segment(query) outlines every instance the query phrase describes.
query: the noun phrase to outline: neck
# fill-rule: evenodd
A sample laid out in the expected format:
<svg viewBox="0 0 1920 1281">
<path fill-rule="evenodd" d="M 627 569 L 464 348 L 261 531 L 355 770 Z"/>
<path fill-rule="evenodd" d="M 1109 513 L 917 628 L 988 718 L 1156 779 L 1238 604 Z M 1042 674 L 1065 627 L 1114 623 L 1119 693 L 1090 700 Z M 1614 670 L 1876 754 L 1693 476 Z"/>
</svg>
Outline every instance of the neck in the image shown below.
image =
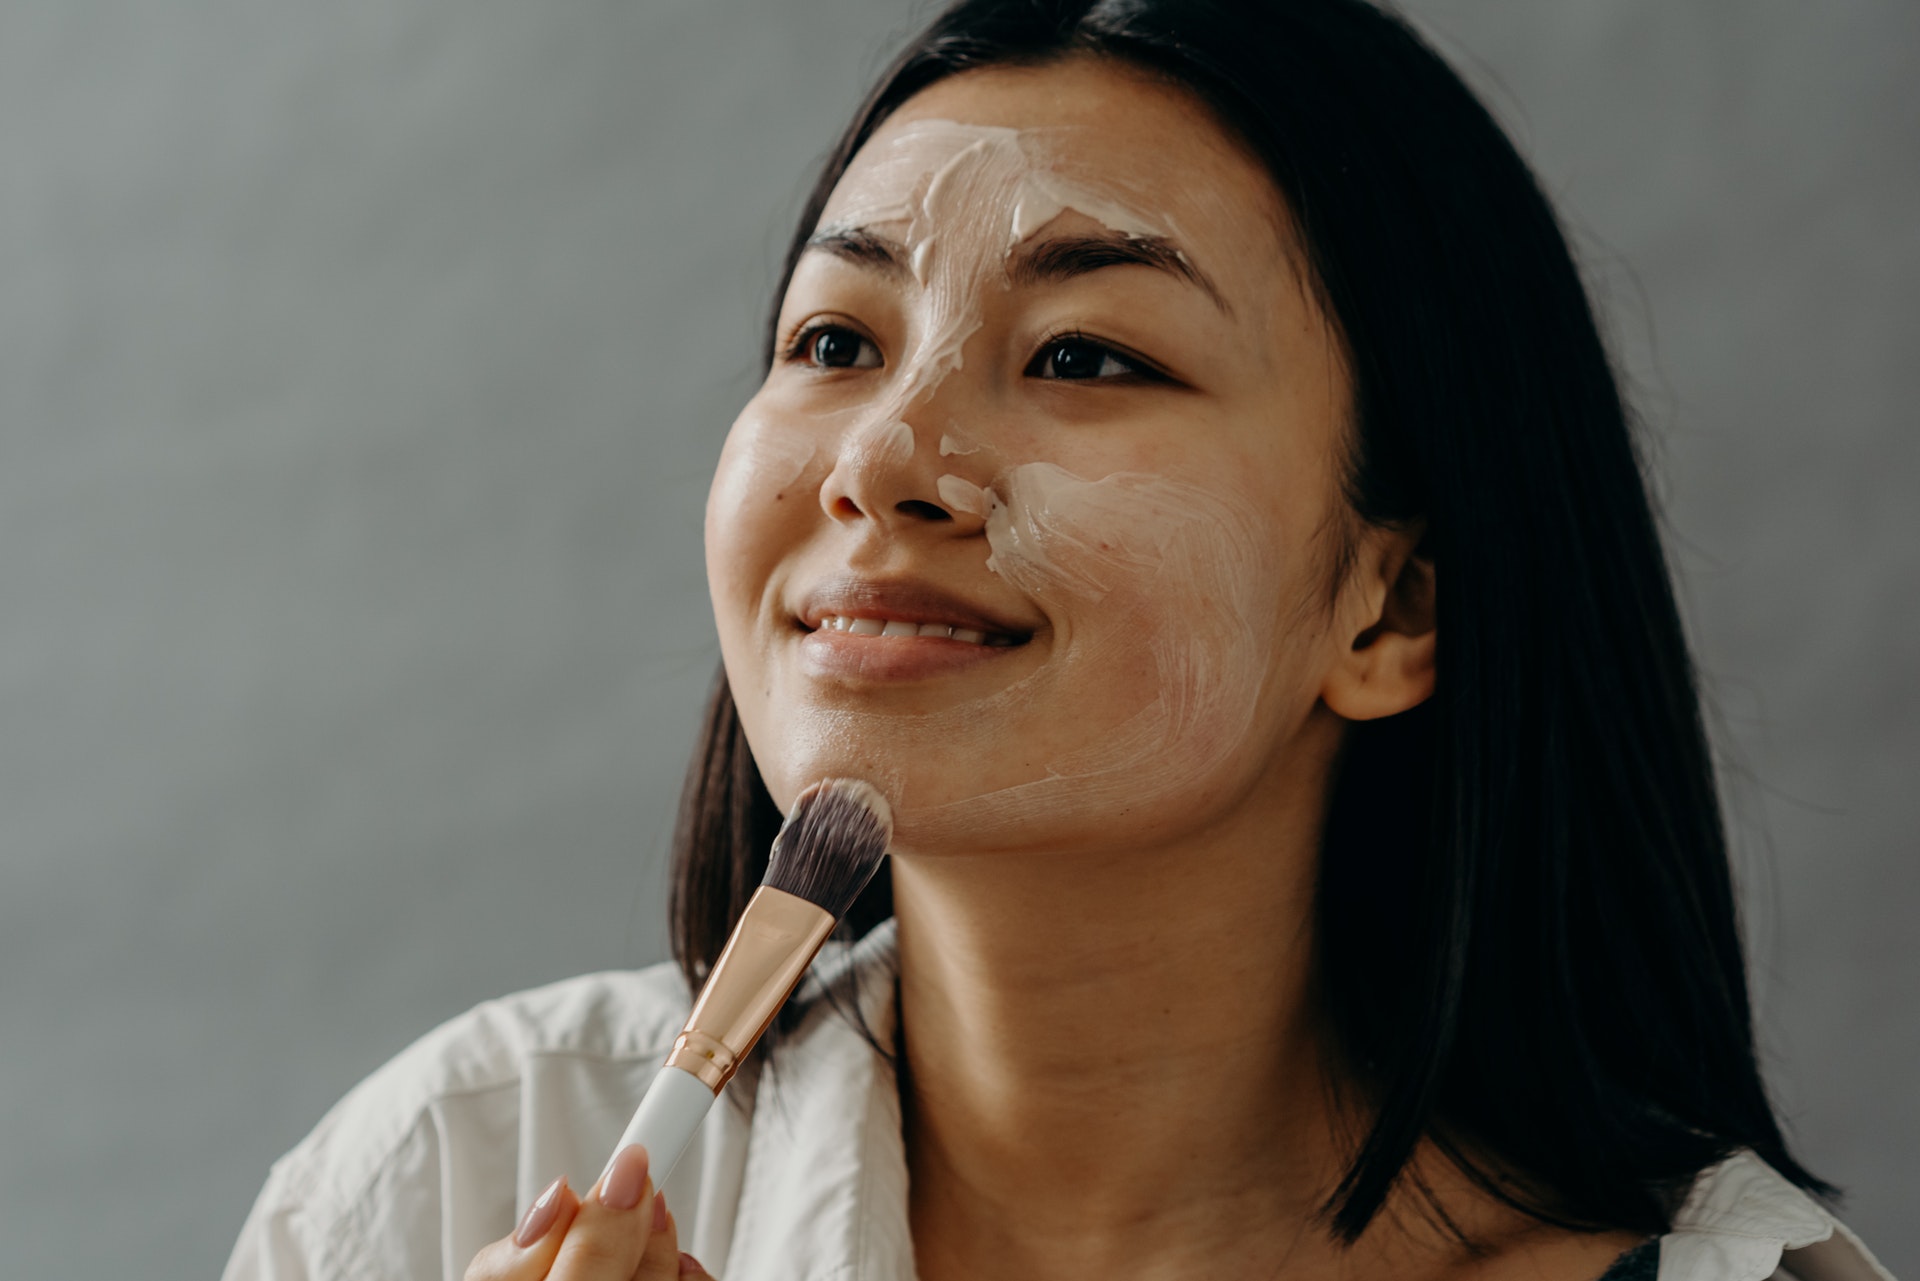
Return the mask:
<svg viewBox="0 0 1920 1281">
<path fill-rule="evenodd" d="M 1336 1243 L 1320 1214 L 1368 1120 L 1338 1076 L 1313 987 L 1313 907 L 1330 749 L 1286 780 L 1272 780 L 1230 822 L 1171 841 L 1092 852 L 894 855 L 892 869 L 900 971 L 903 1103 L 915 1255 L 922 1281 L 1004 1275 L 1123 1276 L 1148 1281 L 1205 1275 L 1286 1276 L 1292 1281 L 1524 1281 L 1598 1276 L 1635 1235 L 1552 1229 L 1487 1196 L 1425 1142 L 1417 1148 L 1401 1186 L 1357 1243 Z"/>
<path fill-rule="evenodd" d="M 1173 1246 L 1166 1275 L 1195 1275 L 1194 1242 L 1227 1242 L 1241 1266 L 1275 1262 L 1306 1227 L 1338 1176 L 1324 1044 L 1311 995 L 1312 897 L 1321 815 L 1317 806 L 1267 803 L 1230 828 L 1185 836 L 1177 845 L 1086 853 L 896 857 L 894 868 L 915 1236 L 924 1276 L 1001 1274 L 1150 1276 L 1142 1246 L 1156 1240 Z"/>
</svg>

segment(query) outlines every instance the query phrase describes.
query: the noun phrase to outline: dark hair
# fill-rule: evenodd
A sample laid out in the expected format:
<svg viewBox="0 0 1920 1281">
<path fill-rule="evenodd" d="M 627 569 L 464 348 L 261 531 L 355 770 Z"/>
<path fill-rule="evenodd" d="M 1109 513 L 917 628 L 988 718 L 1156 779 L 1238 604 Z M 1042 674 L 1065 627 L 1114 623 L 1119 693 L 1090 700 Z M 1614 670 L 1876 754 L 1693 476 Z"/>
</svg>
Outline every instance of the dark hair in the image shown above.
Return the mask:
<svg viewBox="0 0 1920 1281">
<path fill-rule="evenodd" d="M 1412 712 L 1350 727 L 1330 802 L 1317 894 L 1318 984 L 1336 1046 L 1374 1118 L 1326 1206 L 1336 1233 L 1353 1240 L 1370 1222 L 1426 1137 L 1490 1194 L 1548 1223 L 1660 1233 L 1697 1172 L 1744 1146 L 1803 1188 L 1832 1193 L 1789 1155 L 1759 1073 L 1726 843 L 1692 667 L 1624 405 L 1568 244 L 1530 170 L 1476 97 L 1402 19 L 1357 0 L 964 0 L 935 20 L 886 71 L 827 161 L 786 259 L 788 276 L 839 175 L 878 124 L 922 87 L 961 71 L 1095 54 L 1151 71 L 1193 91 L 1261 157 L 1288 204 L 1351 369 L 1355 409 L 1345 489 L 1359 519 L 1392 525 L 1420 520 L 1437 579 L 1438 675 L 1434 696 Z M 693 981 L 713 962 L 761 875 L 780 816 L 762 786 L 721 676 L 690 777 L 677 836 L 673 932 L 677 959 Z M 890 886 L 881 876 L 847 919 L 855 936 L 890 916 Z"/>
</svg>

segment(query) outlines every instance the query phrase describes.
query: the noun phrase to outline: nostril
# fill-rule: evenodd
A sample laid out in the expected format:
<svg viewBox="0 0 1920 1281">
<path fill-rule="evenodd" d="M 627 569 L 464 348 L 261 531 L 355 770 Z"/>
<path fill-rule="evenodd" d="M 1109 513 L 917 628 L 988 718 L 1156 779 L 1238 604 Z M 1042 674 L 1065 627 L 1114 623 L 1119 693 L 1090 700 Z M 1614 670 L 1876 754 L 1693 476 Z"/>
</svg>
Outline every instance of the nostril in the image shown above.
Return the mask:
<svg viewBox="0 0 1920 1281">
<path fill-rule="evenodd" d="M 921 500 L 904 500 L 896 504 L 896 511 L 903 515 L 929 521 L 948 521 L 954 518 L 943 508 L 935 504 Z"/>
</svg>

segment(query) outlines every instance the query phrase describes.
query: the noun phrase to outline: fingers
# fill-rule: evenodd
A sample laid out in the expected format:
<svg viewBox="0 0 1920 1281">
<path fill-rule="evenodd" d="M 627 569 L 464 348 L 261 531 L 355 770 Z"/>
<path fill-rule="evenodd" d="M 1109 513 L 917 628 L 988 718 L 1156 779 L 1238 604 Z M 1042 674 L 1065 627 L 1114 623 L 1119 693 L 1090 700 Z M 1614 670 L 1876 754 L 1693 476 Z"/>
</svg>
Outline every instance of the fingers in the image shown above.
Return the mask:
<svg viewBox="0 0 1920 1281">
<path fill-rule="evenodd" d="M 563 1177 L 551 1184 L 531 1206 L 514 1234 L 486 1246 L 475 1256 L 466 1272 L 466 1281 L 539 1281 L 547 1276 L 581 1204 Z"/>
<path fill-rule="evenodd" d="M 681 1253 L 678 1260 L 679 1274 L 680 1281 L 715 1281 L 691 1254 Z"/>
<path fill-rule="evenodd" d="M 652 1235 L 656 1200 L 644 1149 L 634 1144 L 619 1151 L 594 1190 L 584 1199 L 553 1262 L 550 1274 L 553 1281 L 628 1281 L 634 1275 Z"/>
<path fill-rule="evenodd" d="M 680 1275 L 677 1224 L 666 1207 L 664 1193 L 656 1193 L 653 1199 L 652 1231 L 639 1264 L 633 1275 L 632 1281 L 676 1281 Z"/>
<path fill-rule="evenodd" d="M 483 1248 L 466 1271 L 466 1281 L 678 1281 L 684 1277 L 713 1279 L 679 1250 L 676 1223 L 652 1185 L 645 1151 L 635 1144 L 619 1152 L 598 1184 L 584 1199 L 575 1196 L 564 1180 L 557 1180 L 533 1203 L 515 1234 Z"/>
</svg>

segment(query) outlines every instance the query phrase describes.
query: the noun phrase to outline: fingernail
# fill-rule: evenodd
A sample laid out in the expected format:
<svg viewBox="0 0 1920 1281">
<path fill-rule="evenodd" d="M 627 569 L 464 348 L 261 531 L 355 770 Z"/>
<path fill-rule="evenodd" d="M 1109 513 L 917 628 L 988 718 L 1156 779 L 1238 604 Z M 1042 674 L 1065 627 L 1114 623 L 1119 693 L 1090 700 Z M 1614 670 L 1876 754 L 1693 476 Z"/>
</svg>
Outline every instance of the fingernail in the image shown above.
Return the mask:
<svg viewBox="0 0 1920 1281">
<path fill-rule="evenodd" d="M 679 1256 L 679 1274 L 684 1275 L 704 1272 L 703 1268 L 690 1253 L 682 1252 Z"/>
<path fill-rule="evenodd" d="M 513 1241 L 520 1248 L 527 1248 L 539 1241 L 552 1227 L 558 1216 L 560 1205 L 559 1192 L 566 1182 L 564 1175 L 551 1183 L 532 1204 L 513 1235 Z"/>
<path fill-rule="evenodd" d="M 636 1143 L 626 1147 L 617 1154 L 600 1187 L 599 1200 L 606 1207 L 618 1210 L 634 1209 L 639 1203 L 647 1183 L 648 1159 L 644 1148 Z"/>
<path fill-rule="evenodd" d="M 652 1231 L 657 1233 L 662 1231 L 666 1228 L 668 1215 L 663 1193 L 657 1193 L 654 1198 L 652 1221 Z"/>
</svg>

